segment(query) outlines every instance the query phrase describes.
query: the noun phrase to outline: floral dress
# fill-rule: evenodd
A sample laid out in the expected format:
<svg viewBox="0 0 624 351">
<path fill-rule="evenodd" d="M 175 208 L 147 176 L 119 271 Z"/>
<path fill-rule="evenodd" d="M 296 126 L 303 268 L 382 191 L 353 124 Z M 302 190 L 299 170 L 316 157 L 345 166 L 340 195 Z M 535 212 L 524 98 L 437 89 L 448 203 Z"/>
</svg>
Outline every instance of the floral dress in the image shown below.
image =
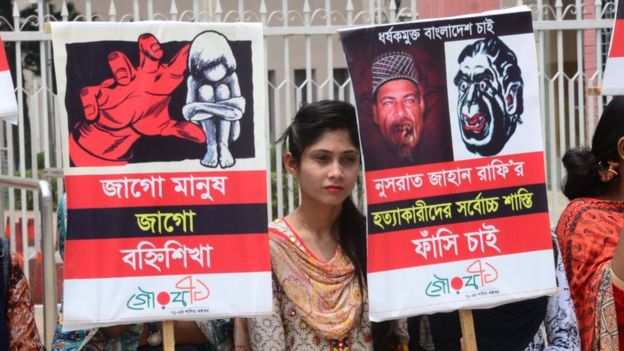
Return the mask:
<svg viewBox="0 0 624 351">
<path fill-rule="evenodd" d="M 9 350 L 34 351 L 44 350 L 37 328 L 35 321 L 35 317 L 34 306 L 31 299 L 27 281 L 24 275 L 17 257 L 11 253 L 10 281 L 8 289 L 7 320 L 9 327 Z"/>
</svg>

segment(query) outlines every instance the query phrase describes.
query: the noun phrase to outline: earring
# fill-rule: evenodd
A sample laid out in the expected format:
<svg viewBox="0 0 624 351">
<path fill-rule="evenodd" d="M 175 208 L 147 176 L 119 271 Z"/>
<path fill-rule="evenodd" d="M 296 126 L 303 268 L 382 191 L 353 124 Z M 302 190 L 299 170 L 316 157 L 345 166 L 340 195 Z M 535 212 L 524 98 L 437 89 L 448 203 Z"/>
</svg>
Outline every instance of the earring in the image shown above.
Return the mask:
<svg viewBox="0 0 624 351">
<path fill-rule="evenodd" d="M 607 161 L 608 167 L 605 169 L 598 171 L 601 182 L 606 183 L 610 182 L 611 181 L 619 174 L 617 170 L 616 170 L 618 166 L 619 168 L 619 163 L 614 161 Z"/>
</svg>

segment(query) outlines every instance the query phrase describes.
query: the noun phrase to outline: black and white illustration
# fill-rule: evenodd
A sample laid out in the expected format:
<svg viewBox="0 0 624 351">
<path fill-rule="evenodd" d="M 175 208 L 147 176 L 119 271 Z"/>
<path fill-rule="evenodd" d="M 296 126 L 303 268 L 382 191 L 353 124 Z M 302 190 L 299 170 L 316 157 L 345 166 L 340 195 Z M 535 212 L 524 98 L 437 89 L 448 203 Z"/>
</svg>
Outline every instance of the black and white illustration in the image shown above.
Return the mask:
<svg viewBox="0 0 624 351">
<path fill-rule="evenodd" d="M 475 40 L 449 42 L 445 44 L 447 72 L 447 88 L 449 92 L 449 113 L 451 121 L 455 160 L 466 159 L 512 153 L 519 149 L 533 151 L 542 149 L 541 139 L 533 137 L 539 134 L 540 120 L 531 116 L 539 116 L 537 94 L 525 93 L 538 91 L 537 72 L 535 51 L 525 49 L 531 45 L 532 36 L 522 34 L 499 37 L 491 36 Z"/>
<path fill-rule="evenodd" d="M 190 75 L 187 79 L 187 97 L 186 104 L 183 109 L 183 114 L 186 120 L 200 123 L 206 135 L 206 153 L 201 161 L 202 165 L 212 168 L 220 167 L 227 168 L 234 165 L 235 159 L 229 149 L 230 142 L 238 140 L 240 133 L 240 121 L 245 111 L 245 99 L 242 95 L 236 68 L 236 59 L 226 37 L 215 31 L 207 31 L 200 34 L 194 39 L 190 49 L 188 67 Z"/>
</svg>

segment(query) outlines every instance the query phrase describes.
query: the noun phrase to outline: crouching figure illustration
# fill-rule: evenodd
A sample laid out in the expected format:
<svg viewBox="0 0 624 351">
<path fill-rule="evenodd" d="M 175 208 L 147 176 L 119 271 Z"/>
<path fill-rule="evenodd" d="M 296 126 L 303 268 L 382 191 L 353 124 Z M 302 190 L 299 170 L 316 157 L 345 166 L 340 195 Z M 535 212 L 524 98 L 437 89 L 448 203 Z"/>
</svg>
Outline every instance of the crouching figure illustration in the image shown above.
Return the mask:
<svg viewBox="0 0 624 351">
<path fill-rule="evenodd" d="M 229 150 L 229 143 L 237 140 L 240 134 L 240 121 L 245 111 L 245 98 L 241 96 L 241 91 L 236 70 L 236 60 L 226 37 L 216 31 L 207 31 L 198 35 L 193 41 L 189 53 L 188 66 L 190 75 L 187 80 L 187 95 L 186 104 L 183 109 L 183 114 L 186 120 L 200 123 L 206 135 L 207 151 L 200 163 L 204 166 L 214 168 L 218 166 L 222 168 L 232 167 L 235 163 L 235 159 Z"/>
</svg>

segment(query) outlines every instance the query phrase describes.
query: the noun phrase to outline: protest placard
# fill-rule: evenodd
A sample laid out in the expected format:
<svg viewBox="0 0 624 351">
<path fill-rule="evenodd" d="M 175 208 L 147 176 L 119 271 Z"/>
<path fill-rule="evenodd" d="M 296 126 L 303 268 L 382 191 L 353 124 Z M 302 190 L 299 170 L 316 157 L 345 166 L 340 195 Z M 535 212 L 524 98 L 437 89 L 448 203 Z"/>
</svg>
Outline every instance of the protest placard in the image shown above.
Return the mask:
<svg viewBox="0 0 624 351">
<path fill-rule="evenodd" d="M 616 15 L 612 32 L 609 52 L 603 77 L 602 90 L 602 94 L 609 95 L 624 95 L 624 82 L 621 80 L 624 75 L 624 1 L 618 1 Z"/>
<path fill-rule="evenodd" d="M 375 321 L 468 308 L 484 308 L 553 293 L 556 287 L 552 244 L 550 234 L 540 117 L 537 60 L 530 12 L 527 7 L 478 15 L 348 29 L 340 32 L 355 93 L 364 161 L 368 224 L 368 283 L 371 319 Z"/>
<path fill-rule="evenodd" d="M 0 39 L 0 119 L 4 119 L 16 125 L 18 110 L 14 87 L 4 46 L 1 36 Z"/>
<path fill-rule="evenodd" d="M 64 330 L 70 330 L 105 325 L 139 322 L 269 314 L 272 308 L 270 262 L 267 229 L 267 162 L 263 36 L 261 24 L 211 24 L 168 22 L 142 22 L 138 23 L 52 23 L 52 33 L 59 97 L 62 103 L 63 160 L 67 193 L 67 235 L 64 272 Z"/>
</svg>

